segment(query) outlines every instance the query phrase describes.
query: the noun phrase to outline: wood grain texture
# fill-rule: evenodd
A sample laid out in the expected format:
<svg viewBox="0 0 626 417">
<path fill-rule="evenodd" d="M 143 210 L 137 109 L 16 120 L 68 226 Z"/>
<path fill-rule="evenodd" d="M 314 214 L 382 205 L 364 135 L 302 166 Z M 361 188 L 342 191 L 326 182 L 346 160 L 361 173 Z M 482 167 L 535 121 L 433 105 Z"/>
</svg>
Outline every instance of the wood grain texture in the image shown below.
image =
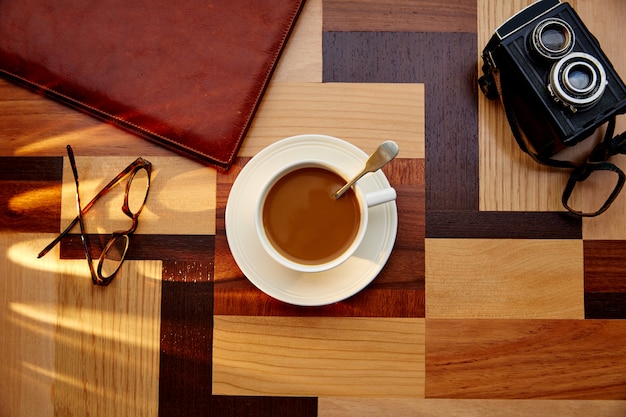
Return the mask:
<svg viewBox="0 0 626 417">
<path fill-rule="evenodd" d="M 585 292 L 610 293 L 626 293 L 626 270 L 624 267 L 623 262 L 626 257 L 626 241 L 602 241 L 586 240 L 584 242 L 585 260 L 584 264 L 585 272 Z"/>
<path fill-rule="evenodd" d="M 426 320 L 426 398 L 488 399 L 605 399 L 626 400 L 626 347 L 623 342 L 626 337 L 626 321 L 578 320 Z"/>
<path fill-rule="evenodd" d="M 427 239 L 426 244 L 426 318 L 455 318 L 459 319 L 474 318 L 526 319 L 584 319 L 582 242 L 577 240 L 564 240 Z"/>
<path fill-rule="evenodd" d="M 582 239 L 582 220 L 578 217 L 559 212 L 504 212 L 466 211 L 444 211 L 427 211 L 426 216 L 427 221 L 426 236 L 430 238 L 473 238 L 512 239 Z"/>
<path fill-rule="evenodd" d="M 401 158 L 395 160 L 383 169 L 392 186 L 396 188 L 398 195 L 397 201 L 399 226 L 394 250 L 382 271 L 368 287 L 348 300 L 322 307 L 306 308 L 286 304 L 273 299 L 257 289 L 243 276 L 228 248 L 224 220 L 224 214 L 229 192 L 238 172 L 249 159 L 237 159 L 229 175 L 219 175 L 217 187 L 217 230 L 215 246 L 215 314 L 226 315 L 250 315 L 257 316 L 272 315 L 295 316 L 424 317 L 424 236 L 425 232 L 424 205 L 424 165 L 422 160 Z"/>
<path fill-rule="evenodd" d="M 24 232 L 53 232 L 57 230 L 61 210 L 60 206 L 62 170 L 63 162 L 60 158 L 24 157 L 0 157 L 0 226 L 4 230 L 8 230 Z"/>
<path fill-rule="evenodd" d="M 322 82 L 322 40 L 323 0 L 306 0 L 303 7 L 276 67 L 270 82 Z"/>
<path fill-rule="evenodd" d="M 626 242 L 615 240 L 600 241 L 586 240 L 584 244 L 585 286 L 585 317 L 589 319 L 626 319 L 626 274 L 623 263 L 626 256 Z"/>
<path fill-rule="evenodd" d="M 285 416 L 314 417 L 318 416 L 317 398 L 311 397 L 275 397 L 241 396 L 229 396 L 215 395 L 211 397 L 211 410 L 209 415 L 223 417 L 238 417 L 243 416 L 250 417 Z"/>
<path fill-rule="evenodd" d="M 57 294 L 57 315 L 49 318 L 55 325 L 54 369 L 51 374 L 55 415 L 127 415 L 154 416 L 158 409 L 159 375 L 159 336 L 161 305 L 161 261 L 125 262 L 115 280 L 106 288 L 93 286 L 84 262 L 74 261 L 65 261 L 60 264 L 61 270 L 58 281 Z"/>
<path fill-rule="evenodd" d="M 539 214 L 535 217 L 526 213 L 484 213 L 479 211 L 478 157 L 478 126 L 476 102 L 471 99 L 477 96 L 475 84 L 476 74 L 473 65 L 477 51 L 475 38 L 465 34 L 415 33 L 325 33 L 324 80 L 329 81 L 380 82 L 424 82 L 428 104 L 426 111 L 426 199 L 427 237 L 561 237 L 565 234 L 569 238 L 580 236 L 581 220 L 568 219 L 556 214 Z"/>
<path fill-rule="evenodd" d="M 351 32 L 368 31 L 421 32 L 476 32 L 476 0 L 457 0 L 445 2 L 440 2 L 429 0 L 359 0 L 325 0 L 324 5 L 324 31 L 342 31 Z"/>
<path fill-rule="evenodd" d="M 590 319 L 626 319 L 626 293 L 585 293 L 585 318 Z"/>
<path fill-rule="evenodd" d="M 148 199 L 139 219 L 137 234 L 211 235 L 215 233 L 215 195 L 216 173 L 215 169 L 205 167 L 193 161 L 177 156 L 160 157 L 153 156 L 147 159 L 153 164 L 150 189 Z M 83 205 L 90 201 L 109 181 L 141 155 L 126 157 L 102 156 L 98 157 L 80 156 L 75 150 L 77 167 L 80 183 L 81 201 Z M 127 230 L 131 221 L 121 210 L 123 204 L 125 181 L 98 201 L 84 217 L 87 232 L 105 234 L 118 230 Z M 61 209 L 62 229 L 77 216 L 74 180 L 69 161 L 65 158 L 63 181 L 63 195 Z"/>
<path fill-rule="evenodd" d="M 374 397 L 423 397 L 423 324 L 423 319 L 392 319 L 261 317 L 215 316 L 213 356 L 213 392 L 217 394 L 244 395 L 284 395 Z"/>
<path fill-rule="evenodd" d="M 211 408 L 211 363 L 213 324 L 212 279 L 213 267 L 212 262 L 192 262 L 168 261 L 163 263 L 160 339 L 160 370 L 158 376 L 158 415 L 162 417 L 169 416 L 178 416 L 182 414 L 195 415 L 209 415 Z"/>
<path fill-rule="evenodd" d="M 424 93 L 423 86 L 416 84 L 334 83 L 275 83 L 270 84 L 240 151 L 239 156 L 251 157 L 270 144 L 280 139 L 300 134 L 317 133 L 338 137 L 349 142 L 358 142 L 367 153 L 373 151 L 382 140 L 392 139 L 398 143 L 401 157 L 410 158 L 424 158 Z"/>
<path fill-rule="evenodd" d="M 611 417 L 626 415 L 626 402 L 622 401 L 546 400 L 467 400 L 445 399 L 373 399 L 319 398 L 319 417 L 342 417 L 346 416 L 375 417 L 383 416 L 406 417 L 424 416 L 433 417 L 526 417 L 530 416 Z"/>
<path fill-rule="evenodd" d="M 50 258 L 36 262 L 35 256 L 40 245 L 44 245 L 50 235 L 4 232 L 0 236 L 0 268 L 3 274 L 0 282 L 0 355 L 3 359 L 0 363 L 0 374 L 2 378 L 0 382 L 0 414 L 8 416 L 25 417 L 33 416 L 52 417 L 54 413 L 54 401 L 50 394 L 52 384 L 55 378 L 55 364 L 56 334 L 58 265 Z"/>
<path fill-rule="evenodd" d="M 177 235 L 135 234 L 131 236 L 131 241 L 125 260 L 149 260 L 212 261 L 215 243 L 215 235 Z M 80 235 L 71 234 L 61 240 L 60 259 L 84 259 L 85 255 L 83 243 Z M 110 238 L 111 234 L 88 234 L 90 253 L 93 259 L 97 259 Z"/>
</svg>

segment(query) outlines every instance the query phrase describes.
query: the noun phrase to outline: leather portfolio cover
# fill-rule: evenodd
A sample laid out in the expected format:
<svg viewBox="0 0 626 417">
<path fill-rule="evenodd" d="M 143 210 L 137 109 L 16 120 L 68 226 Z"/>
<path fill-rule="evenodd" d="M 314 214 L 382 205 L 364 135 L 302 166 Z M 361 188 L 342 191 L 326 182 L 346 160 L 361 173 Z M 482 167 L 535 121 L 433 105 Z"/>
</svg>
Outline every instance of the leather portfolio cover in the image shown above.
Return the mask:
<svg viewBox="0 0 626 417">
<path fill-rule="evenodd" d="M 300 10 L 304 0 L 189 0 L 178 2 L 165 0 L 0 0 L 0 75 L 18 83 L 182 153 L 225 168 L 230 166 L 239 148 Z"/>
</svg>

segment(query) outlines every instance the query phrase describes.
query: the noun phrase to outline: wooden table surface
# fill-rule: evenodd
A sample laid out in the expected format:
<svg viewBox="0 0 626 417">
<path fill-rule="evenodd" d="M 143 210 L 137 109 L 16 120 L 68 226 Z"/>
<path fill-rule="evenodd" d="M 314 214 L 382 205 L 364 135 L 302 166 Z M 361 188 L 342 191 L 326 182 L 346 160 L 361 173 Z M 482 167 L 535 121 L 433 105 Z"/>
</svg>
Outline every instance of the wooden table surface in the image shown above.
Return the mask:
<svg viewBox="0 0 626 417">
<path fill-rule="evenodd" d="M 1 80 L 0 89 L 0 416 L 326 416 L 626 416 L 626 195 L 622 194 L 610 210 L 598 218 L 581 220 L 564 214 L 559 199 L 567 174 L 537 166 L 516 147 L 499 103 L 486 100 L 475 87 L 480 51 L 496 27 L 530 0 L 308 0 L 234 167 L 226 173 L 206 167 Z M 350 299 L 325 307 L 305 308 L 280 303 L 254 288 L 237 267 L 226 241 L 224 213 L 229 191 L 242 166 L 262 148 L 282 138 L 303 133 L 319 133 L 340 137 L 370 153 L 382 139 L 392 138 L 400 144 L 400 157 L 383 170 L 398 193 L 399 232 L 392 255 L 382 272 L 367 288 Z M 64 145 L 73 145 L 82 182 L 85 200 L 139 155 L 154 163 L 153 186 L 123 271 L 108 288 L 93 287 L 76 235 L 40 260 L 35 256 L 75 215 L 72 177 Z M 623 23 L 626 19 L 624 0 L 576 0 L 572 3 L 622 75 L 626 76 Z M 85 218 L 89 233 L 106 233 L 128 225 L 119 208 L 120 193 L 96 205 Z M 595 188 L 585 194 L 585 202 L 597 198 Z M 625 169 L 625 156 L 614 160 Z"/>
</svg>

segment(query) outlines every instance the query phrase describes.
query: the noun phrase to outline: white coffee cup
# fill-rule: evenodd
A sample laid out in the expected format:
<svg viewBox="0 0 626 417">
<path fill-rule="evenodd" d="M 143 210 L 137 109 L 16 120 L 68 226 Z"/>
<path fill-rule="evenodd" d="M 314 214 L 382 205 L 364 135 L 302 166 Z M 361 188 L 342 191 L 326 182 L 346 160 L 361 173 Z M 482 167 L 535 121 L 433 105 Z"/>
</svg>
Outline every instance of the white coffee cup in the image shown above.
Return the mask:
<svg viewBox="0 0 626 417">
<path fill-rule="evenodd" d="M 320 272 L 334 268 L 340 265 L 352 256 L 362 242 L 367 230 L 369 208 L 381 204 L 395 200 L 396 196 L 396 190 L 389 187 L 365 194 L 357 182 L 352 188 L 357 201 L 360 219 L 357 231 L 348 247 L 331 259 L 318 262 L 301 262 L 286 256 L 272 244 L 265 227 L 263 217 L 263 210 L 266 203 L 266 197 L 274 185 L 282 178 L 288 174 L 304 168 L 321 168 L 339 175 L 346 183 L 354 173 L 347 173 L 341 167 L 322 160 L 307 160 L 295 162 L 282 168 L 268 178 L 263 187 L 255 204 L 255 225 L 257 234 L 262 246 L 269 256 L 278 263 L 287 268 L 301 272 Z"/>
</svg>

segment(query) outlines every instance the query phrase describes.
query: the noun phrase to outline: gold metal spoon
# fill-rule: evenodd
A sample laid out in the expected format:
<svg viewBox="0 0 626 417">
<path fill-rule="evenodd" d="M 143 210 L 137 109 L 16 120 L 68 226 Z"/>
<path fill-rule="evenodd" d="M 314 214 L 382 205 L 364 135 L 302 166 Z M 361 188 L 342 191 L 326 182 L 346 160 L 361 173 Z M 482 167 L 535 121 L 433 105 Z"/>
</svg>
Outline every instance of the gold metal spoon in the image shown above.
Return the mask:
<svg viewBox="0 0 626 417">
<path fill-rule="evenodd" d="M 338 199 L 364 175 L 370 172 L 374 172 L 378 170 L 394 159 L 398 154 L 399 150 L 398 145 L 394 142 L 390 140 L 384 142 L 377 148 L 375 152 L 371 154 L 365 164 L 365 168 L 360 172 L 350 181 L 333 194 L 334 199 Z"/>
</svg>

